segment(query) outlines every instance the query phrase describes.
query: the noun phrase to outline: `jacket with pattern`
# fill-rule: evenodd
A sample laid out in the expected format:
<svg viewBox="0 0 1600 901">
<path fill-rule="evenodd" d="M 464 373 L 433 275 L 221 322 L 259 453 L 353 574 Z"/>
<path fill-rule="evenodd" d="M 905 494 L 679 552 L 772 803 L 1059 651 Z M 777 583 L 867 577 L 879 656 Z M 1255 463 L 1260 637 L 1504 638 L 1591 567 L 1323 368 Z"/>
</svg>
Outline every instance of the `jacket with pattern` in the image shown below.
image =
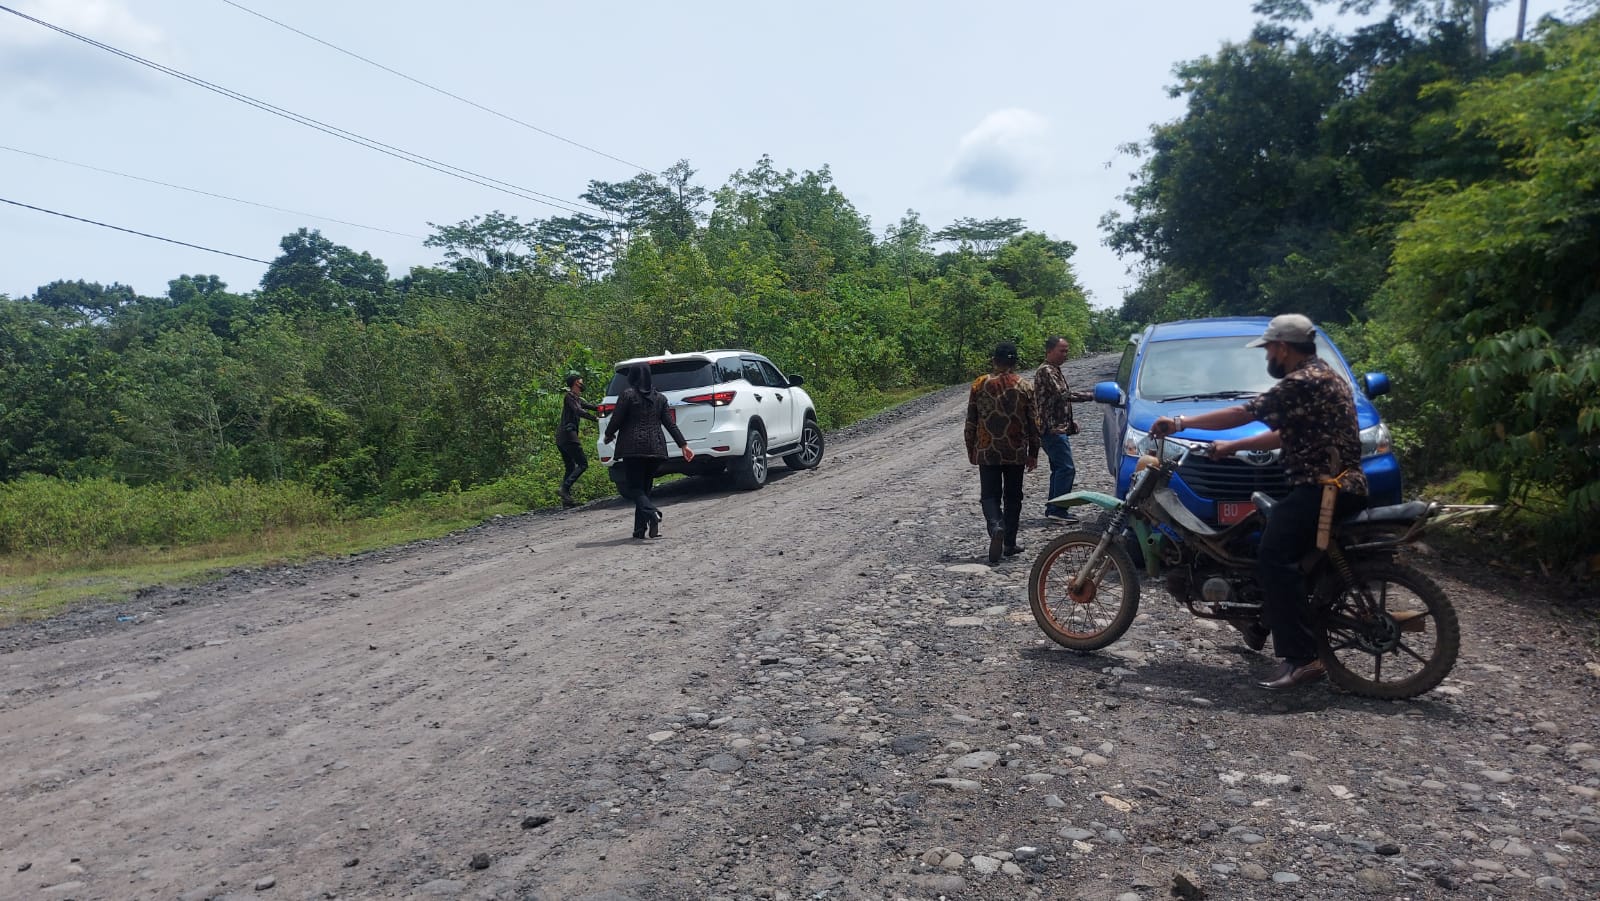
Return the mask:
<svg viewBox="0 0 1600 901">
<path fill-rule="evenodd" d="M 1037 460 L 1041 442 L 1033 387 L 1014 372 L 982 375 L 972 383 L 964 430 L 965 441 L 970 460 L 977 465 L 1020 465 Z"/>
</svg>

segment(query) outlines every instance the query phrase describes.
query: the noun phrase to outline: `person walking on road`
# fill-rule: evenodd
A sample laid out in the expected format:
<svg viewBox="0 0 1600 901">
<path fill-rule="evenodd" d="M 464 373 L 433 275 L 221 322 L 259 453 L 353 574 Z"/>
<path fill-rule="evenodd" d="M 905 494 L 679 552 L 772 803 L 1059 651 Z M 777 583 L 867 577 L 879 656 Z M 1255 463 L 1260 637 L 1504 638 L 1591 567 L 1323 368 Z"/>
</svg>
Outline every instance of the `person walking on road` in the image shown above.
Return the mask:
<svg viewBox="0 0 1600 901">
<path fill-rule="evenodd" d="M 1000 343 L 991 355 L 992 372 L 975 379 L 971 388 L 963 434 L 970 462 L 979 468 L 981 501 L 989 539 L 987 559 L 991 566 L 999 563 L 1002 553 L 1012 557 L 1024 549 L 1016 542 L 1021 513 L 1024 471 L 1035 469 L 1041 442 L 1032 386 L 1015 373 L 1018 357 L 1014 343 Z"/>
<path fill-rule="evenodd" d="M 1072 392 L 1060 366 L 1067 358 L 1071 346 L 1065 337 L 1053 336 L 1044 341 L 1045 356 L 1033 379 L 1037 404 L 1042 448 L 1051 465 L 1045 516 L 1067 522 L 1076 521 L 1077 517 L 1066 508 L 1049 504 L 1048 500 L 1067 494 L 1073 489 L 1076 471 L 1069 438 L 1080 430 L 1074 419 L 1072 404 L 1092 399 L 1086 392 Z"/>
<path fill-rule="evenodd" d="M 563 508 L 577 506 L 571 495 L 571 489 L 587 468 L 588 462 L 579 438 L 579 428 L 582 419 L 598 422 L 596 405 L 582 399 L 584 380 L 578 372 L 571 372 L 566 377 L 567 389 L 563 396 L 563 406 L 556 436 L 556 445 L 564 463 L 565 473 L 558 492 Z"/>
<path fill-rule="evenodd" d="M 623 466 L 623 476 L 619 483 L 620 494 L 635 504 L 633 538 L 658 537 L 663 514 L 650 498 L 656 471 L 668 455 L 663 428 L 680 449 L 686 462 L 692 461 L 694 456 L 671 414 L 665 396 L 654 390 L 650 369 L 647 364 L 636 364 L 626 371 L 628 387 L 622 392 L 607 426 L 604 438 L 607 443 L 615 442 L 616 466 Z"/>
</svg>

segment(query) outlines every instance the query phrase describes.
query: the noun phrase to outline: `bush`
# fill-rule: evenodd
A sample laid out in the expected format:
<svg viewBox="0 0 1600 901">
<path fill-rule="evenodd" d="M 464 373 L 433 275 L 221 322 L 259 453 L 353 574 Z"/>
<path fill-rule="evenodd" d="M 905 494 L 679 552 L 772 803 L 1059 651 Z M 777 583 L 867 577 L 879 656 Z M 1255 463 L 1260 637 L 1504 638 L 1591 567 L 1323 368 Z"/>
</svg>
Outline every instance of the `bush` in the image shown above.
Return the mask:
<svg viewBox="0 0 1600 901">
<path fill-rule="evenodd" d="M 0 553 L 29 556 L 106 550 L 128 547 L 194 544 L 274 529 L 332 522 L 341 515 L 334 500 L 302 484 L 290 482 L 265 484 L 245 479 L 226 484 L 210 483 L 187 489 L 158 485 L 133 487 L 109 478 L 69 481 L 50 477 L 30 476 L 0 486 Z"/>
</svg>

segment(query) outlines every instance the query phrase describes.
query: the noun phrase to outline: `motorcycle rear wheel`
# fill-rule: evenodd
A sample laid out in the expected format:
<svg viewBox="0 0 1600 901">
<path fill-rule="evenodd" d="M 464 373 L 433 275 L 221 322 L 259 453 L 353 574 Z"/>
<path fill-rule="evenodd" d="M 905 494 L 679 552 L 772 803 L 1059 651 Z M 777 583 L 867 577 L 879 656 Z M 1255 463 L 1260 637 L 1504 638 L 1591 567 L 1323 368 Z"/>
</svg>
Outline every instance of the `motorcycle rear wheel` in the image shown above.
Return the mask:
<svg viewBox="0 0 1600 901">
<path fill-rule="evenodd" d="M 1110 645 L 1123 635 L 1132 623 L 1138 609 L 1139 583 L 1132 561 L 1119 540 L 1114 540 L 1083 589 L 1075 593 L 1070 589 L 1073 578 L 1090 558 L 1101 539 L 1102 532 L 1075 530 L 1059 536 L 1046 545 L 1035 560 L 1029 578 L 1029 601 L 1036 621 L 1045 634 L 1061 646 L 1080 652 L 1094 651 Z"/>
<path fill-rule="evenodd" d="M 1458 657 L 1460 637 L 1458 616 L 1444 591 L 1421 572 L 1408 565 L 1384 561 L 1359 561 L 1352 566 L 1356 579 L 1385 611 L 1377 618 L 1363 617 L 1358 597 L 1333 578 L 1319 600 L 1319 653 L 1331 681 L 1342 689 L 1364 697 L 1392 700 L 1416 697 L 1436 687 L 1447 676 Z"/>
</svg>

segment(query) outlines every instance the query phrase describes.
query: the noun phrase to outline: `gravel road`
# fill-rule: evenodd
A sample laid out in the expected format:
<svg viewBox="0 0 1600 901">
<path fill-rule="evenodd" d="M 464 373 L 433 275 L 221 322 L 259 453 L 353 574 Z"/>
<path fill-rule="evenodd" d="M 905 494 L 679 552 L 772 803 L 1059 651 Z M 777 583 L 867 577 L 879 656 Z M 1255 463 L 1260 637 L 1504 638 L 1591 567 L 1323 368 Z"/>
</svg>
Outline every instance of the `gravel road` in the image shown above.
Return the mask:
<svg viewBox="0 0 1600 901">
<path fill-rule="evenodd" d="M 1320 686 L 1271 696 L 1253 685 L 1274 663 L 1179 609 L 1152 583 L 1131 633 L 1104 653 L 1079 657 L 1048 644 L 1029 618 L 1024 579 L 1033 554 L 984 567 L 976 475 L 959 447 L 964 391 L 952 388 L 831 436 L 824 466 L 743 494 L 691 479 L 665 487 L 663 539 L 633 542 L 629 513 L 613 502 L 499 520 L 448 538 L 304 567 L 249 572 L 0 632 L 0 897 L 8 899 L 338 898 L 671 899 L 1046 898 L 1050 899 L 1289 898 L 1600 898 L 1600 663 L 1583 620 L 1477 563 L 1422 558 L 1462 612 L 1464 651 L 1452 679 L 1413 703 L 1366 702 Z M 1108 489 L 1095 405 L 1081 406 L 1080 486 Z M 1023 543 L 1036 549 L 1055 529 L 1040 518 L 1044 466 L 1030 477 Z M 1070 361 L 1075 386 L 1105 377 L 1114 357 Z"/>
</svg>

